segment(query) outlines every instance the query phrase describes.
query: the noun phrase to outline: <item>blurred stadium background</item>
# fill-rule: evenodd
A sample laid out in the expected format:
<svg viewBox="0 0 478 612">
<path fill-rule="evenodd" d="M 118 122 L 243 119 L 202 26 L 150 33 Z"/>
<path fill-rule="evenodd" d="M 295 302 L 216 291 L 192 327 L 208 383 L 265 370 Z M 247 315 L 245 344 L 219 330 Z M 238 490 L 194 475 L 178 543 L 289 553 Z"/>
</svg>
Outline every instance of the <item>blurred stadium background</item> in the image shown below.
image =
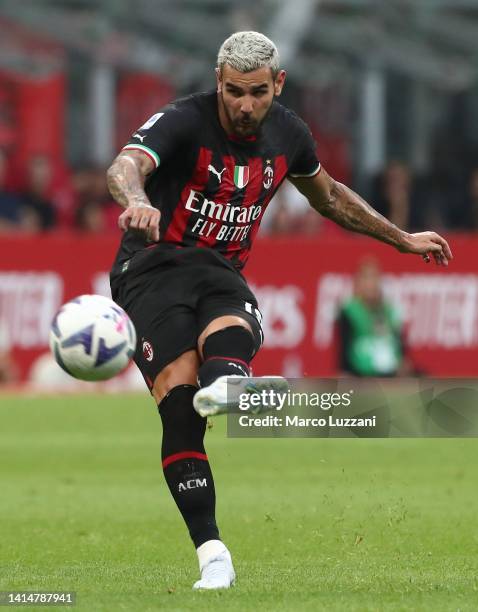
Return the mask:
<svg viewBox="0 0 478 612">
<path fill-rule="evenodd" d="M 272 0 L 203 0 L 137 0 L 133 5 L 125 0 L 0 0 L 0 377 L 5 384 L 35 383 L 46 386 L 70 384 L 52 367 L 47 348 L 50 321 L 61 303 L 80 293 L 108 293 L 107 273 L 120 236 L 116 224 L 119 210 L 106 191 L 104 170 L 133 130 L 165 103 L 182 94 L 215 87 L 213 69 L 218 46 L 231 32 L 242 29 L 261 30 L 277 43 L 288 78 L 282 101 L 296 110 L 312 127 L 323 165 L 333 177 L 350 185 L 393 221 L 408 230 L 434 229 L 448 237 L 456 258 L 448 270 L 439 269 L 367 239 L 346 233 L 307 208 L 303 199 L 285 184 L 270 207 L 246 273 L 257 292 L 265 319 L 266 345 L 256 361 L 256 374 L 275 372 L 291 376 L 332 376 L 343 372 L 338 351 L 336 319 L 341 303 L 350 295 L 357 266 L 365 259 L 379 265 L 385 295 L 403 319 L 402 335 L 410 373 L 449 377 L 478 375 L 478 273 L 476 261 L 478 237 L 478 0 L 296 0 L 292 3 Z M 142 385 L 133 370 L 110 384 L 114 389 Z"/>
</svg>

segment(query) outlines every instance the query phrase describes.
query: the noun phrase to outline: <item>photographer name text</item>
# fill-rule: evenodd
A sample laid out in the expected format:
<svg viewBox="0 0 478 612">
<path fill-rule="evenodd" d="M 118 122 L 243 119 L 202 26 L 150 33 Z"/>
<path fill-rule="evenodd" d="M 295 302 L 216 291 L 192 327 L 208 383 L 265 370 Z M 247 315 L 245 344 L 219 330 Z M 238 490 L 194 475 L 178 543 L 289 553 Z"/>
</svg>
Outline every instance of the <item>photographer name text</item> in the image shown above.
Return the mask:
<svg viewBox="0 0 478 612">
<path fill-rule="evenodd" d="M 242 415 L 238 417 L 238 423 L 241 427 L 250 428 L 260 427 L 263 428 L 282 427 L 303 428 L 316 427 L 320 428 L 325 427 L 376 427 L 376 416 L 366 418 L 354 417 L 344 417 L 340 418 L 329 415 L 326 417 L 300 417 L 297 415 L 280 417 L 275 415 L 268 415 L 260 417 L 247 415 Z"/>
</svg>

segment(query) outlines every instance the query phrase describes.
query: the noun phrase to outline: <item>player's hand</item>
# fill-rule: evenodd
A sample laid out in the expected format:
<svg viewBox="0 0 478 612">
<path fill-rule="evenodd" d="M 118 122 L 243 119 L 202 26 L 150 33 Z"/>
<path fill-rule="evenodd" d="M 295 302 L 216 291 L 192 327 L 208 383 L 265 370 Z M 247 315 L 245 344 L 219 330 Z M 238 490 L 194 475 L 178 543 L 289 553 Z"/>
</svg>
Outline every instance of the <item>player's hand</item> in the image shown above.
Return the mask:
<svg viewBox="0 0 478 612">
<path fill-rule="evenodd" d="M 413 234 L 406 234 L 403 244 L 398 249 L 404 253 L 411 253 L 420 254 L 426 263 L 430 262 L 431 256 L 433 257 L 437 265 L 448 266 L 448 263 L 453 257 L 451 250 L 446 240 L 434 232 L 427 231 Z"/>
<path fill-rule="evenodd" d="M 156 242 L 159 241 L 160 236 L 159 231 L 160 217 L 161 215 L 159 210 L 149 204 L 142 203 L 132 205 L 125 209 L 118 219 L 118 226 L 124 231 L 130 229 L 135 229 L 144 232 L 149 240 Z"/>
</svg>

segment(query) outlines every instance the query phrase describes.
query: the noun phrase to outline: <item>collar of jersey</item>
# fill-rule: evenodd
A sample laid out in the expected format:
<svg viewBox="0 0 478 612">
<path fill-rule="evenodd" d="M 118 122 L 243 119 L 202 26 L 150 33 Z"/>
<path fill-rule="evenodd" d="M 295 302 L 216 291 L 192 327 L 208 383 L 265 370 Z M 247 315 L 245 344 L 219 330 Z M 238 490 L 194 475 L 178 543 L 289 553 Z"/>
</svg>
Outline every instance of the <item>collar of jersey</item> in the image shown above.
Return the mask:
<svg viewBox="0 0 478 612">
<path fill-rule="evenodd" d="M 234 142 L 241 143 L 246 143 L 255 142 L 257 141 L 257 137 L 256 135 L 252 135 L 247 137 L 241 138 L 233 134 L 228 134 L 228 139 Z"/>
</svg>

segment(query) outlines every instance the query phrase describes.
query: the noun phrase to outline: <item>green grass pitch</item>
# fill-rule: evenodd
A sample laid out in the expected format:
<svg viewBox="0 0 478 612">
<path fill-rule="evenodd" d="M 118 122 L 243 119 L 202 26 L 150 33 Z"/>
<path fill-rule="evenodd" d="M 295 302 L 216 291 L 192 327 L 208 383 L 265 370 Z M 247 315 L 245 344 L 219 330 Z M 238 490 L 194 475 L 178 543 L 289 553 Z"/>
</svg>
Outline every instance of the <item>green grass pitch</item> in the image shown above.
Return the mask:
<svg viewBox="0 0 478 612">
<path fill-rule="evenodd" d="M 192 592 L 191 587 L 198 576 L 196 555 L 162 477 L 160 462 L 160 422 L 151 399 L 146 395 L 41 397 L 0 396 L 0 590 L 75 590 L 79 599 L 75 609 L 93 611 L 201 610 L 348 611 L 416 610 L 459 611 L 478 610 L 478 468 L 476 439 L 357 440 L 299 439 L 244 440 L 226 438 L 224 417 L 216 419 L 207 434 L 207 449 L 215 474 L 221 535 L 232 551 L 238 578 L 233 590 L 220 592 Z"/>
</svg>

